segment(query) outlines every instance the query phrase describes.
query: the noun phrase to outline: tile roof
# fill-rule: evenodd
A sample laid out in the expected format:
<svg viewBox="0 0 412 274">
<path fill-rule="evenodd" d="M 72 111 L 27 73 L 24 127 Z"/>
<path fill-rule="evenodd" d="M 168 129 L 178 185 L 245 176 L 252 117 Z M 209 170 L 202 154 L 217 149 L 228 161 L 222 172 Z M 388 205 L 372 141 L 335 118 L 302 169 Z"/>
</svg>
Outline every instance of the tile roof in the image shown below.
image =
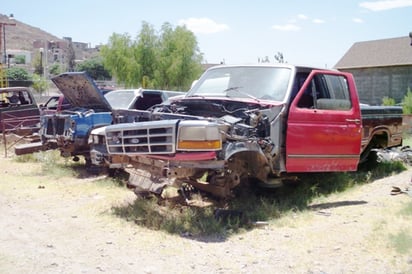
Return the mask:
<svg viewBox="0 0 412 274">
<path fill-rule="evenodd" d="M 393 66 L 412 65 L 412 53 L 411 38 L 407 36 L 403 37 L 385 39 L 369 41 L 359 42 L 354 43 L 350 49 L 345 54 L 337 63 L 333 68 L 339 69 L 360 68 Z"/>
</svg>

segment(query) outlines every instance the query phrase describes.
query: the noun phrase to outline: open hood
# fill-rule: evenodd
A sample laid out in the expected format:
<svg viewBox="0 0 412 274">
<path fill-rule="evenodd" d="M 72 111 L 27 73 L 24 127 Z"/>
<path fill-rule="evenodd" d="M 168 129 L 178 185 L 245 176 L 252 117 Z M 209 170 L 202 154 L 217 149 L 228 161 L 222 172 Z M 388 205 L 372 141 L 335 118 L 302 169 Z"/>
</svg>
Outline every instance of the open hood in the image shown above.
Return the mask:
<svg viewBox="0 0 412 274">
<path fill-rule="evenodd" d="M 103 111 L 111 111 L 111 107 L 107 100 L 91 78 L 84 72 L 66 72 L 68 73 L 63 73 L 51 79 L 54 83 L 67 99 L 73 107 L 78 107 Z"/>
</svg>

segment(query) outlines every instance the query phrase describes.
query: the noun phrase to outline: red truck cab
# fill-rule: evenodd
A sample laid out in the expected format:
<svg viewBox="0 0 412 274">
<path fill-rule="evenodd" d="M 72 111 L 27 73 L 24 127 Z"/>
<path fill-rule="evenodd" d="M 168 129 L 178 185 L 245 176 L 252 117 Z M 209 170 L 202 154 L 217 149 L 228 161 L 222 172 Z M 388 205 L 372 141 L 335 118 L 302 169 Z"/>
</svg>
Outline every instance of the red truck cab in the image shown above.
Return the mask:
<svg viewBox="0 0 412 274">
<path fill-rule="evenodd" d="M 58 113 L 64 110 L 70 109 L 72 106 L 68 100 L 63 96 L 65 95 L 54 95 L 49 98 L 46 102 L 46 103 L 40 105 L 41 114 L 43 115 L 48 114 Z"/>
<path fill-rule="evenodd" d="M 360 105 L 356 91 L 355 83 L 352 75 L 347 73 L 328 71 L 313 70 L 304 83 L 296 97 L 291 103 L 287 123 L 286 146 L 286 172 L 331 171 L 339 171 L 356 170 L 359 162 L 361 151 L 362 125 Z M 307 97 L 311 97 L 309 105 L 302 102 L 307 101 Z"/>
</svg>

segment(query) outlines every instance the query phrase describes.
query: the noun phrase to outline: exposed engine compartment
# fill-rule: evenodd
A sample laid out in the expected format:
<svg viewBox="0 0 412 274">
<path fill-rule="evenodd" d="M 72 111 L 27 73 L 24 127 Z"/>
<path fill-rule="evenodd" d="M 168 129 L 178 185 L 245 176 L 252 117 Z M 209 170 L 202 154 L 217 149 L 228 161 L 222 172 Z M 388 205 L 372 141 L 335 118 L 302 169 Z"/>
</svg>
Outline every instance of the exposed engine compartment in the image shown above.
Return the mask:
<svg viewBox="0 0 412 274">
<path fill-rule="evenodd" d="M 158 106 L 153 108 L 153 120 L 162 119 L 203 119 L 214 120 L 218 122 L 231 125 L 226 133 L 228 138 L 236 139 L 263 138 L 270 136 L 270 128 L 269 117 L 262 112 L 262 109 L 267 109 L 271 107 L 270 105 L 264 105 L 257 103 L 244 102 L 216 99 L 216 100 L 199 98 L 194 99 L 190 98 L 177 101 L 170 104 Z"/>
</svg>

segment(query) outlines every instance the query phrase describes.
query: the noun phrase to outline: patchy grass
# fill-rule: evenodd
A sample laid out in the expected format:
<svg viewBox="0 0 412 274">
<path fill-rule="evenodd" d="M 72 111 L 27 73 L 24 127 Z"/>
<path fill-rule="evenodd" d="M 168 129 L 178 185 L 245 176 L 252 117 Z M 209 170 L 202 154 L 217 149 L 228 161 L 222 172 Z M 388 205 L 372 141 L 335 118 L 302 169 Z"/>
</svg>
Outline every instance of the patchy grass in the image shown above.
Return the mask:
<svg viewBox="0 0 412 274">
<path fill-rule="evenodd" d="M 399 212 L 399 215 L 403 217 L 410 218 L 412 219 L 412 202 L 409 202 L 409 203 L 405 205 L 403 209 Z"/>
<path fill-rule="evenodd" d="M 241 189 L 235 198 L 225 202 L 213 200 L 210 206 L 187 206 L 173 200 L 165 201 L 154 196 L 148 199 L 136 199 L 134 203 L 128 206 L 113 207 L 114 214 L 145 227 L 156 230 L 163 230 L 175 234 L 193 235 L 198 237 L 214 235 L 220 237 L 224 237 L 250 229 L 258 222 L 272 222 L 292 212 L 305 211 L 314 199 L 334 193 L 345 191 L 356 185 L 368 183 L 376 179 L 395 174 L 407 169 L 399 162 L 379 163 L 372 169 L 361 168 L 358 172 L 304 174 L 297 184 L 286 185 L 278 189 L 264 189 L 253 187 Z M 202 194 L 197 193 L 198 197 Z"/>
<path fill-rule="evenodd" d="M 178 199 L 164 200 L 156 196 L 137 199 L 131 204 L 112 207 L 113 214 L 144 227 L 156 230 L 163 230 L 173 234 L 192 235 L 198 237 L 214 235 L 221 238 L 253 228 L 256 222 L 273 222 L 292 212 L 304 212 L 313 200 L 330 194 L 344 191 L 356 185 L 364 184 L 406 170 L 402 162 L 392 162 L 361 166 L 358 172 L 332 173 L 319 173 L 303 174 L 297 183 L 289 184 L 277 189 L 266 189 L 250 186 L 238 190 L 236 198 L 226 201 L 214 200 L 197 191 L 192 194 L 192 199 L 198 206 L 194 205 L 188 206 Z M 58 151 L 48 151 L 15 157 L 15 162 L 32 162 L 41 164 L 41 174 L 52 178 L 71 177 L 82 177 L 89 176 L 83 162 L 73 162 L 61 157 Z M 120 186 L 124 186 L 127 177 L 119 175 L 114 178 L 103 178 L 95 181 L 96 184 Z M 403 233 L 398 235 L 403 238 Z"/>
<path fill-rule="evenodd" d="M 412 232 L 411 227 L 402 227 L 398 232 L 389 235 L 389 240 L 392 246 L 398 253 L 403 254 L 410 254 L 412 250 Z M 401 217 L 407 220 L 407 225 L 409 225 L 411 220 L 412 220 L 412 202 L 408 202 L 398 213 L 398 217 Z"/>
<path fill-rule="evenodd" d="M 41 169 L 41 174 L 56 178 L 63 177 L 73 176 L 75 178 L 76 174 L 74 170 L 76 166 L 82 166 L 84 163 L 76 162 L 72 162 L 65 158 L 61 157 L 59 152 L 56 150 L 50 150 L 46 151 L 43 151 L 30 154 L 16 156 L 14 159 L 16 162 L 23 163 L 40 163 L 42 168 Z"/>
<path fill-rule="evenodd" d="M 412 250 L 412 236 L 411 232 L 406 230 L 407 229 L 403 229 L 394 235 L 390 235 L 390 240 L 392 244 L 392 245 L 398 253 L 403 254 L 409 254 Z"/>
</svg>

